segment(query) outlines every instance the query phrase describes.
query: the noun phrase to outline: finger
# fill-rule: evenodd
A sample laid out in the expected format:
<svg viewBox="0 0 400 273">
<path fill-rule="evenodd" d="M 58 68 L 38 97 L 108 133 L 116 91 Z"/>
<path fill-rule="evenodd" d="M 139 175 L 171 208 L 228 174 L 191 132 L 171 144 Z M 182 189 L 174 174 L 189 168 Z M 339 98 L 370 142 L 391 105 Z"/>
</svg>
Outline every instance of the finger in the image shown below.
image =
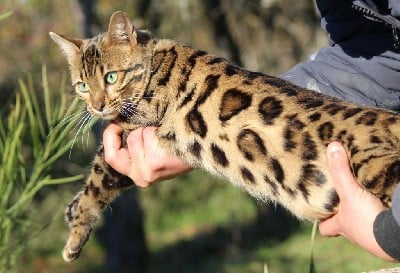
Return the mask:
<svg viewBox="0 0 400 273">
<path fill-rule="evenodd" d="M 150 183 L 148 181 L 147 176 L 147 172 L 146 172 L 148 164 L 145 160 L 145 151 L 143 133 L 144 128 L 141 127 L 129 133 L 127 140 L 128 148 L 131 159 L 131 164 L 129 174 L 128 176 L 135 182 L 135 184 L 141 187 L 148 187 Z"/>
<path fill-rule="evenodd" d="M 143 143 L 145 151 L 148 151 L 148 153 L 144 154 L 145 160 L 155 163 L 153 167 L 157 165 L 158 162 L 154 162 L 154 158 L 147 158 L 149 157 L 153 157 L 157 154 L 157 158 L 161 159 L 165 156 L 167 156 L 166 151 L 159 146 L 157 138 L 155 133 L 157 129 L 156 127 L 145 127 L 143 131 Z"/>
<path fill-rule="evenodd" d="M 126 149 L 122 147 L 122 141 L 121 139 L 122 129 L 118 126 L 114 124 L 110 124 L 105 130 L 103 134 L 104 156 L 105 161 L 113 168 L 118 172 L 125 175 L 129 173 L 130 162 L 130 158 L 129 153 Z"/>
<path fill-rule="evenodd" d="M 153 162 L 152 166 L 154 171 L 166 171 L 166 174 L 170 172 L 174 177 L 178 173 L 184 172 L 190 169 L 189 165 L 181 158 L 175 155 L 171 155 L 168 151 L 160 146 L 156 134 L 157 127 L 146 127 L 143 132 L 144 146 L 146 151 L 151 151 L 150 153 L 146 153 L 145 156 L 147 161 L 151 161 Z M 157 155 L 157 160 L 148 157 L 150 156 L 154 156 Z M 160 174 L 160 177 L 168 178 L 161 174 Z"/>
<path fill-rule="evenodd" d="M 144 145 L 143 132 L 144 128 L 140 127 L 130 132 L 127 138 L 127 143 L 129 152 L 131 157 L 133 161 L 138 163 L 142 163 L 144 155 Z"/>
<path fill-rule="evenodd" d="M 327 146 L 328 164 L 329 174 L 335 185 L 334 185 L 340 197 L 342 195 L 350 194 L 359 188 L 358 184 L 355 180 L 353 174 L 349 165 L 347 154 L 345 150 L 341 144 L 337 142 L 332 142 Z"/>
<path fill-rule="evenodd" d="M 340 235 L 339 232 L 339 224 L 338 217 L 339 216 L 335 215 L 322 221 L 318 223 L 318 226 L 320 234 L 325 237 L 335 237 Z"/>
<path fill-rule="evenodd" d="M 115 124 L 111 124 L 107 126 L 103 133 L 103 143 L 109 147 L 112 147 L 116 149 L 120 148 L 122 144 L 121 138 L 122 130 L 123 132 L 122 128 Z"/>
<path fill-rule="evenodd" d="M 154 150 L 154 144 L 156 141 L 155 137 L 155 133 L 157 129 L 156 127 L 145 127 L 143 130 L 142 135 L 143 133 L 143 137 L 145 148 L 153 148 Z"/>
</svg>

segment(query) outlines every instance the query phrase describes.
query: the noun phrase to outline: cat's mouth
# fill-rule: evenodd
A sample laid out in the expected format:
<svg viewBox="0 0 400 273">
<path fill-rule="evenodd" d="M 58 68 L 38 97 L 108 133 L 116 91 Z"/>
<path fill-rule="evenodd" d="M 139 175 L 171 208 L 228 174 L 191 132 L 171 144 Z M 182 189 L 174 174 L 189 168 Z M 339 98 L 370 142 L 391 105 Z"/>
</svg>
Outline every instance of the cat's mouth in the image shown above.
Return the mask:
<svg viewBox="0 0 400 273">
<path fill-rule="evenodd" d="M 95 109 L 91 109 L 92 114 L 104 120 L 108 120 L 111 121 L 115 120 L 128 121 L 136 114 L 136 105 L 131 103 L 125 103 L 125 104 L 119 107 L 119 109 L 112 108 L 106 109 L 101 110 L 103 111 L 96 111 Z"/>
<path fill-rule="evenodd" d="M 110 109 L 103 109 L 102 111 L 98 111 L 94 109 L 89 109 L 89 113 L 90 111 L 92 115 L 104 120 L 113 120 L 117 118 L 119 114 L 118 111 L 117 111 Z"/>
<path fill-rule="evenodd" d="M 102 119 L 107 120 L 112 120 L 116 119 L 119 115 L 120 114 L 113 112 L 115 113 L 103 113 L 101 116 Z"/>
</svg>

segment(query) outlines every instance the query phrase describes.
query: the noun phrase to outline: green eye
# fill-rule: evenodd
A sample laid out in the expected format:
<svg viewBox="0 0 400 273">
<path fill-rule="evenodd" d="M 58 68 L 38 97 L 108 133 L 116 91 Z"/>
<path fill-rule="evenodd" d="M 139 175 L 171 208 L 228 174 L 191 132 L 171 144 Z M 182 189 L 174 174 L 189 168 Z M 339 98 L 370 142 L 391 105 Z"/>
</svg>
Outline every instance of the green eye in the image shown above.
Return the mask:
<svg viewBox="0 0 400 273">
<path fill-rule="evenodd" d="M 78 85 L 78 87 L 79 91 L 84 93 L 89 91 L 89 85 L 83 82 L 79 82 Z"/>
<path fill-rule="evenodd" d="M 106 83 L 110 84 L 114 84 L 117 81 L 118 77 L 117 72 L 110 72 L 105 75 L 105 79 Z"/>
</svg>

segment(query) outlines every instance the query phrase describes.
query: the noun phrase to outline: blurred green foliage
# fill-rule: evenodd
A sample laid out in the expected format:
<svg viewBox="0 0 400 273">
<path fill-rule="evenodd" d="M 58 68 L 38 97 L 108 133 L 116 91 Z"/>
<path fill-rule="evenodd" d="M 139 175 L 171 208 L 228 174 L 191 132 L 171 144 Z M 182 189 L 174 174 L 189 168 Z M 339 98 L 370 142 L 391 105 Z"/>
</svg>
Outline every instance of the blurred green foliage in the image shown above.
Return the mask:
<svg viewBox="0 0 400 273">
<path fill-rule="evenodd" d="M 58 101 L 51 97 L 50 90 L 47 84 L 46 67 L 42 68 L 42 89 L 44 101 L 40 104 L 30 76 L 27 81 L 19 80 L 20 87 L 15 96 L 14 103 L 8 104 L 8 107 L 2 109 L 0 119 L 0 152 L 2 156 L 0 164 L 0 194 L 1 198 L 0 209 L 0 272 L 8 272 L 14 266 L 19 253 L 26 245 L 26 240 L 31 237 L 33 233 L 38 232 L 34 225 L 40 225 L 27 217 L 32 199 L 44 186 L 55 185 L 76 181 L 84 177 L 80 175 L 54 178 L 50 174 L 53 164 L 71 147 L 72 141 L 68 139 L 68 134 L 75 122 L 63 122 L 66 116 L 73 115 L 78 108 L 76 98 L 67 110 L 67 96 L 63 92 Z M 61 91 L 65 84 L 65 80 L 60 87 Z M 44 104 L 44 109 L 40 106 Z"/>
</svg>

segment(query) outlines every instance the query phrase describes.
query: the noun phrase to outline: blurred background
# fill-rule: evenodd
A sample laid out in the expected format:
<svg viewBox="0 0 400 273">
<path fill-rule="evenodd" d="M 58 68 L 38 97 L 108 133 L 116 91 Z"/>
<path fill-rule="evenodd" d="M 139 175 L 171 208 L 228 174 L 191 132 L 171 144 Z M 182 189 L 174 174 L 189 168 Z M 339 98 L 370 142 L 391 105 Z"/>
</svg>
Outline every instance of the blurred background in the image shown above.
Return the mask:
<svg viewBox="0 0 400 273">
<path fill-rule="evenodd" d="M 13 272 L 103 273 L 136 272 L 255 272 L 285 272 L 307 272 L 310 264 L 311 242 L 311 224 L 298 222 L 286 212 L 275 206 L 262 204 L 235 188 L 200 171 L 196 171 L 170 181 L 157 184 L 149 189 L 132 189 L 106 210 L 104 221 L 93 235 L 76 262 L 67 265 L 60 255 L 69 231 L 63 219 L 63 209 L 82 186 L 80 182 L 43 188 L 36 196 L 26 212 L 26 218 L 35 223 L 27 232 L 27 236 Z M 89 37 L 107 29 L 108 20 L 113 11 L 122 10 L 128 14 L 136 27 L 150 30 L 156 37 L 173 39 L 227 58 L 249 69 L 277 76 L 328 43 L 326 35 L 319 27 L 319 16 L 312 0 L 96 0 L 0 0 L 0 14 L 13 10 L 12 15 L 0 22 L 0 109 L 5 109 L 19 87 L 18 80 L 31 75 L 32 85 L 41 88 L 42 66 L 46 64 L 49 86 L 53 89 L 55 101 L 67 71 L 67 66 L 57 47 L 48 37 L 48 31 L 79 37 Z M 342 238 L 325 239 L 317 235 L 313 249 L 316 272 L 358 272 L 389 266 L 347 242 Z M 87 172 L 104 124 L 99 124 L 92 133 L 79 136 L 71 152 L 56 163 L 52 169 L 53 174 L 74 175 Z M 64 90 L 73 97 L 72 89 L 66 81 Z"/>
</svg>

